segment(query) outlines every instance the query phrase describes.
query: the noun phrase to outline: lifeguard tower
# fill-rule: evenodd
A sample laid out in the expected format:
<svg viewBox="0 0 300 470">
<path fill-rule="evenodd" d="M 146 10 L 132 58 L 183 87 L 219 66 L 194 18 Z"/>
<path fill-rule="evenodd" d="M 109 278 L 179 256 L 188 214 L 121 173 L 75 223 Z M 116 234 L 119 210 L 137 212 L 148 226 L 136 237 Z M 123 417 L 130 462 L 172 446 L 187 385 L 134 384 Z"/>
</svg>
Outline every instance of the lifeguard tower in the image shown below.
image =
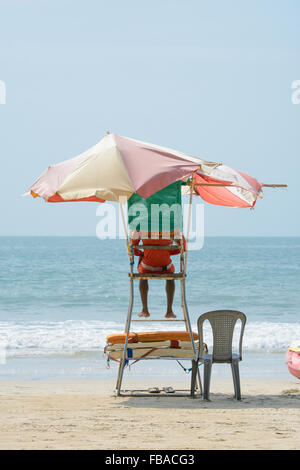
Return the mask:
<svg viewBox="0 0 300 470">
<path fill-rule="evenodd" d="M 128 199 L 128 225 L 127 240 L 129 263 L 129 284 L 130 290 L 128 311 L 126 320 L 124 333 L 120 335 L 111 335 L 107 338 L 108 342 L 106 350 L 109 359 L 120 361 L 116 386 L 116 395 L 146 394 L 147 390 L 122 390 L 122 384 L 125 366 L 143 360 L 192 360 L 197 357 L 197 334 L 193 333 L 187 305 L 185 284 L 187 273 L 187 250 L 184 252 L 183 233 L 182 200 L 181 195 L 182 181 L 177 181 L 159 191 L 146 199 L 135 193 Z M 159 280 L 170 280 L 179 281 L 180 285 L 181 303 L 183 318 L 179 319 L 132 319 L 134 300 L 134 283 L 142 279 L 154 281 Z M 171 273 L 158 272 L 152 273 L 143 273 L 135 272 L 134 251 L 138 246 L 138 250 L 172 250 L 179 251 L 179 272 Z M 132 332 L 132 322 L 141 322 L 148 327 L 154 322 L 182 322 L 184 327 L 182 331 L 145 331 L 141 333 Z M 187 231 L 187 240 L 191 222 L 191 208 L 193 188 L 191 186 L 190 197 L 190 207 Z M 202 394 L 201 378 L 198 372 L 197 390 Z M 181 390 L 171 395 L 179 395 L 190 394 L 190 390 Z M 168 240 L 167 244 L 157 244 L 157 240 Z M 147 244 L 142 243 L 147 239 Z M 137 239 L 140 241 L 137 247 Z"/>
</svg>

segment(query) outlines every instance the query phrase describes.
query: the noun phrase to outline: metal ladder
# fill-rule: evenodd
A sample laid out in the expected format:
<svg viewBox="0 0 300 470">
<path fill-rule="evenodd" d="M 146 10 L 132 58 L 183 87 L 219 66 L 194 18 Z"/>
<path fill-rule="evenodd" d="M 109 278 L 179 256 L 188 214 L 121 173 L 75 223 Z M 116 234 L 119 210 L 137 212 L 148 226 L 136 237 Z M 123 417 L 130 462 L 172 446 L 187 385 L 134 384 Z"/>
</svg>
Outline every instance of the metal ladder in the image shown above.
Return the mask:
<svg viewBox="0 0 300 470">
<path fill-rule="evenodd" d="M 129 335 L 132 321 L 137 322 L 148 322 L 148 323 L 157 321 L 174 322 L 185 322 L 186 331 L 190 334 L 190 338 L 193 350 L 193 360 L 197 361 L 198 354 L 196 348 L 189 315 L 186 300 L 185 283 L 186 273 L 185 271 L 186 263 L 184 259 L 183 243 L 179 245 L 175 244 L 167 245 L 130 245 L 130 251 L 128 252 L 130 264 L 130 271 L 128 275 L 130 282 L 130 296 L 127 317 L 125 327 L 125 333 L 126 333 L 124 345 L 123 355 L 120 361 L 116 386 L 116 396 L 121 396 L 121 389 L 125 365 L 129 359 L 126 358 Z M 183 312 L 184 319 L 180 320 L 176 319 L 164 320 L 132 320 L 132 314 L 134 299 L 134 281 L 142 279 L 153 280 L 157 279 L 162 280 L 179 280 L 181 285 L 181 305 Z M 163 274 L 158 273 L 142 274 L 133 272 L 133 256 L 134 258 L 133 249 L 137 248 L 140 250 L 149 249 L 158 250 L 165 249 L 169 250 L 180 249 L 180 272 L 171 274 Z M 198 384 L 201 395 L 202 393 L 202 387 L 200 374 L 198 370 Z M 168 358 L 177 360 L 182 358 Z"/>
</svg>

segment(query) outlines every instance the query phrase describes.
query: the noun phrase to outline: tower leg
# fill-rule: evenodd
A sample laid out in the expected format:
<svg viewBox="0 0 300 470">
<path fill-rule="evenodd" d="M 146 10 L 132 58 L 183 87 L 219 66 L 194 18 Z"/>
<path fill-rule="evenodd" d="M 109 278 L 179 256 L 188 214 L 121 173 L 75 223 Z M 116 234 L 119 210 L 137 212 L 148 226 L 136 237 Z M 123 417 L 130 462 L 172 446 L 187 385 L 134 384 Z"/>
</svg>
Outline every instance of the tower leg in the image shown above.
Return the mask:
<svg viewBox="0 0 300 470">
<path fill-rule="evenodd" d="M 126 362 L 127 348 L 131 322 L 132 313 L 134 296 L 134 292 L 133 279 L 130 279 L 130 298 L 129 302 L 127 318 L 126 322 L 125 331 L 126 335 L 124 345 L 123 356 L 120 362 L 116 386 L 116 396 L 120 396 L 122 382 L 125 364 Z"/>
<path fill-rule="evenodd" d="M 190 319 L 187 307 L 185 289 L 185 278 L 181 280 L 181 302 L 185 321 L 186 329 L 189 332 L 193 349 L 193 355 L 194 355 L 193 359 L 194 361 L 198 362 L 198 352 L 197 352 L 195 343 L 192 330 Z M 196 375 L 199 387 L 200 392 L 202 395 L 202 388 L 201 377 L 198 369 L 197 374 L 197 375 Z M 192 362 L 193 365 L 193 360 Z"/>
</svg>

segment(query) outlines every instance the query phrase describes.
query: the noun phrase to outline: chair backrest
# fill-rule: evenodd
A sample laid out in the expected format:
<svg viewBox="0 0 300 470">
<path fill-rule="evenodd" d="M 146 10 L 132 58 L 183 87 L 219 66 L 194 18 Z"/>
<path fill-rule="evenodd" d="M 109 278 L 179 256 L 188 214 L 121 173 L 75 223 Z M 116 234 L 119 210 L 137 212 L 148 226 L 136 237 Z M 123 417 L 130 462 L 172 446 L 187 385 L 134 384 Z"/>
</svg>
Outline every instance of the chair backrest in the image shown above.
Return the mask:
<svg viewBox="0 0 300 470">
<path fill-rule="evenodd" d="M 180 231 L 174 232 L 169 232 L 167 236 L 170 238 L 166 238 L 164 233 L 158 232 L 154 238 L 151 238 L 151 232 L 146 233 L 135 231 L 130 238 L 130 246 L 131 250 L 137 249 L 141 251 L 142 250 L 178 250 L 178 255 L 180 252 L 180 273 L 183 273 L 184 261 L 184 254 L 185 244 L 183 235 Z M 143 243 L 135 245 L 133 243 L 134 240 L 138 240 Z M 164 245 L 156 243 L 164 240 L 167 243 Z M 147 242 L 144 244 L 143 242 Z"/>
<path fill-rule="evenodd" d="M 213 362 L 230 362 L 232 358 L 232 343 L 234 330 L 237 320 L 241 319 L 241 327 L 239 343 L 239 351 L 240 361 L 242 358 L 242 342 L 244 330 L 246 322 L 246 315 L 241 312 L 233 310 L 219 310 L 205 313 L 199 317 L 198 322 L 199 344 L 199 356 L 201 357 L 203 349 L 203 324 L 207 319 L 211 324 L 213 335 Z"/>
<path fill-rule="evenodd" d="M 133 193 L 128 200 L 128 222 L 129 232 L 132 233 L 137 230 L 148 233 L 149 232 L 153 233 L 178 231 L 182 232 L 183 228 L 183 216 L 181 191 L 182 181 L 176 181 L 165 187 L 145 199 L 137 193 Z"/>
</svg>

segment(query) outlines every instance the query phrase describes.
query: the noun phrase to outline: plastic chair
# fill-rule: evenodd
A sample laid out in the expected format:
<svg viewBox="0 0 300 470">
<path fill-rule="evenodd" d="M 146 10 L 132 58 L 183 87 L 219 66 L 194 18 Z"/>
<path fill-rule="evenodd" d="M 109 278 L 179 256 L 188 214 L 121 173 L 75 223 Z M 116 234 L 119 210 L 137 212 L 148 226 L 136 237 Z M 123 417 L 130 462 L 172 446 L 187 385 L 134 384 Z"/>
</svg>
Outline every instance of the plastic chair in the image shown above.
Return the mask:
<svg viewBox="0 0 300 470">
<path fill-rule="evenodd" d="M 242 359 L 242 343 L 244 330 L 246 322 L 246 315 L 241 312 L 232 310 L 219 310 L 205 313 L 199 317 L 198 322 L 199 345 L 198 356 L 198 360 L 193 362 L 192 368 L 191 389 L 191 396 L 194 396 L 195 390 L 195 384 L 199 361 L 203 362 L 204 366 L 204 382 L 203 399 L 209 400 L 209 394 L 212 363 L 230 363 L 232 371 L 235 395 L 236 400 L 241 400 L 240 378 L 239 371 L 239 363 Z M 213 354 L 202 354 L 203 348 L 203 324 L 205 320 L 209 321 L 211 325 L 213 334 Z M 239 343 L 239 354 L 232 353 L 232 344 L 234 329 L 238 319 L 241 319 L 241 327 Z"/>
</svg>

